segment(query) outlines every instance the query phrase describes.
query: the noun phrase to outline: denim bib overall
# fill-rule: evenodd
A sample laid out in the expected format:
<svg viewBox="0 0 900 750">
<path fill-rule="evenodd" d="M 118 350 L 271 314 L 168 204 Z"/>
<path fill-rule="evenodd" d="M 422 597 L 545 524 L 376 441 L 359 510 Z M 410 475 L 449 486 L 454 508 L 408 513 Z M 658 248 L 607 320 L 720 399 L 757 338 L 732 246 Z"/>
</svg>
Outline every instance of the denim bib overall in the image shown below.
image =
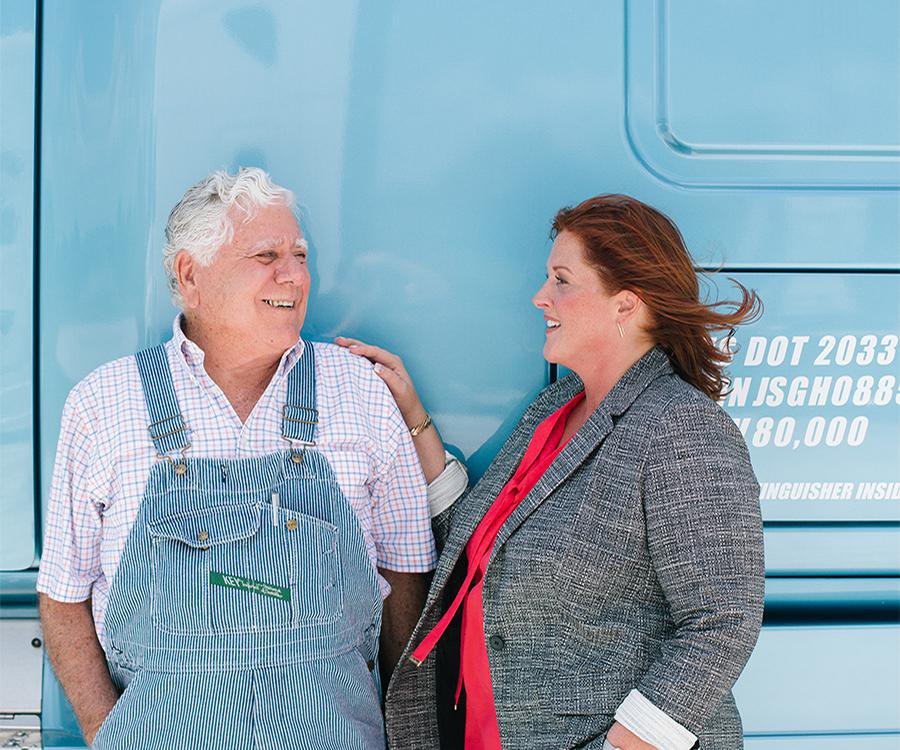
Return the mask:
<svg viewBox="0 0 900 750">
<path fill-rule="evenodd" d="M 317 413 L 313 346 L 308 343 L 289 375 L 282 427 L 287 450 L 253 459 L 186 458 L 188 432 L 178 406 L 165 349 L 161 345 L 135 355 L 151 420 L 150 435 L 161 459 L 154 465 L 110 591 L 106 614 L 107 656 L 111 677 L 124 692 L 94 738 L 94 749 L 292 748 L 362 750 L 385 747 L 376 663 L 383 600 L 356 514 L 339 487 L 329 463 L 315 448 Z"/>
</svg>

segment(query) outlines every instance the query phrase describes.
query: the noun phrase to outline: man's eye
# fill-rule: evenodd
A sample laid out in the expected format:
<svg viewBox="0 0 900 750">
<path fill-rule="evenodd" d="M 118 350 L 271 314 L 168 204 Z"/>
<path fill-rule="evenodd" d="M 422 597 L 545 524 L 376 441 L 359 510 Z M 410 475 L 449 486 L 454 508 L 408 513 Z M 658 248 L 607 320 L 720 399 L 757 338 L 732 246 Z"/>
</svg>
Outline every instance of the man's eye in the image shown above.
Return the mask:
<svg viewBox="0 0 900 750">
<path fill-rule="evenodd" d="M 295 257 L 299 258 L 306 261 L 307 255 L 308 254 L 304 251 L 294 253 Z"/>
<path fill-rule="evenodd" d="M 271 251 L 265 251 L 257 254 L 255 257 L 262 259 L 269 260 L 274 259 L 275 253 Z"/>
</svg>

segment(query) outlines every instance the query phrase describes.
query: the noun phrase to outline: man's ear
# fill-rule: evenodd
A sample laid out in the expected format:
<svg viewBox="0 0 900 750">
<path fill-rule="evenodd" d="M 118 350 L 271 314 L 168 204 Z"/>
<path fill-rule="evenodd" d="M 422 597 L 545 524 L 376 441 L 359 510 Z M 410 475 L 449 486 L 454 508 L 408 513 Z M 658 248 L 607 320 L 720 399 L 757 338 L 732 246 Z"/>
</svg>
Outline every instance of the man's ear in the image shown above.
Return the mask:
<svg viewBox="0 0 900 750">
<path fill-rule="evenodd" d="M 195 276 L 198 263 L 187 250 L 179 250 L 175 257 L 173 267 L 180 293 L 184 302 L 185 309 L 196 308 L 199 304 L 199 293 Z"/>
</svg>

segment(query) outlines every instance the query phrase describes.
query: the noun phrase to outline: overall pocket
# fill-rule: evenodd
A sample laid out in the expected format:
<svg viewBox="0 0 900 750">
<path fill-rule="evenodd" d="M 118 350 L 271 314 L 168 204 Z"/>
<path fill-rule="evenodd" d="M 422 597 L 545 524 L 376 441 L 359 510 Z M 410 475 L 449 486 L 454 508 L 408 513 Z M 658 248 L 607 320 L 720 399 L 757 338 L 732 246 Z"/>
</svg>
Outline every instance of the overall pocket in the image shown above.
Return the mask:
<svg viewBox="0 0 900 750">
<path fill-rule="evenodd" d="M 341 560 L 338 546 L 340 530 L 332 523 L 310 515 L 283 508 L 272 510 L 271 504 L 263 503 L 260 528 L 256 537 L 258 556 L 257 563 L 261 565 L 262 575 L 282 586 L 287 587 L 288 578 L 277 575 L 286 558 L 290 556 L 290 606 L 293 625 L 335 622 L 343 613 L 343 594 Z M 283 602 L 274 597 L 256 596 L 253 600 L 260 629 L 279 627 L 283 621 Z"/>
<path fill-rule="evenodd" d="M 295 627 L 305 621 L 320 621 L 339 618 L 342 608 L 336 527 L 324 521 L 258 502 L 185 511 L 152 520 L 148 525 L 152 548 L 152 607 L 154 624 L 166 633 L 183 634 L 246 633 Z"/>
<path fill-rule="evenodd" d="M 110 731 L 119 720 L 122 713 L 127 708 L 134 694 L 134 687 L 138 685 L 140 673 L 125 677 L 128 681 L 118 699 L 98 729 L 91 744 L 92 750 L 105 750 L 109 748 L 122 746 L 119 741 L 114 739 L 111 743 L 108 736 Z M 127 734 L 127 732 L 116 731 L 118 735 Z M 111 671 L 115 669 L 115 665 L 111 665 Z M 123 676 L 130 671 L 125 669 Z"/>
</svg>

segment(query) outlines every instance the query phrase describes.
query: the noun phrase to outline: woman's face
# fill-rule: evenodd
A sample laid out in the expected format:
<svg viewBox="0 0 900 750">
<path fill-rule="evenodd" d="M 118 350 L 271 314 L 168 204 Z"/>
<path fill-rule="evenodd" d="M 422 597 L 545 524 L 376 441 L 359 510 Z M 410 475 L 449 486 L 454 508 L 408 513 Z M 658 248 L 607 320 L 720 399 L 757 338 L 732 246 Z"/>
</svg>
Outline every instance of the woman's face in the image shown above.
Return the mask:
<svg viewBox="0 0 900 750">
<path fill-rule="evenodd" d="M 547 361 L 565 366 L 577 372 L 581 369 L 580 364 L 595 361 L 598 355 L 616 345 L 619 336 L 616 324 L 619 312 L 620 295 L 609 295 L 597 271 L 587 262 L 581 241 L 574 234 L 564 231 L 554 241 L 547 263 L 547 280 L 532 298 L 532 303 L 543 311 L 546 328 L 543 355 Z"/>
</svg>

